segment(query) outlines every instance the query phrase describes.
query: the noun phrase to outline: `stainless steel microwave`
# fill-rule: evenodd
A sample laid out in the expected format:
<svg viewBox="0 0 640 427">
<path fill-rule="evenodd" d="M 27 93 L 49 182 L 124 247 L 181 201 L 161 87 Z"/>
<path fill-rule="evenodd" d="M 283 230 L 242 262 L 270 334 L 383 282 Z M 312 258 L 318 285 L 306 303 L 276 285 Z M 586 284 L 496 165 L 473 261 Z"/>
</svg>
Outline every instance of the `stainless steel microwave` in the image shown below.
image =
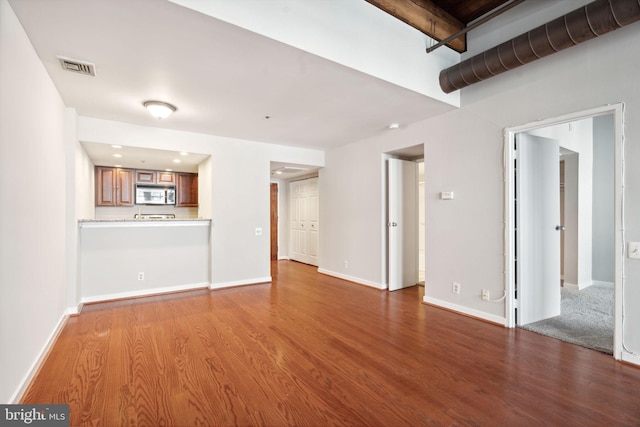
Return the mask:
<svg viewBox="0 0 640 427">
<path fill-rule="evenodd" d="M 175 187 L 159 187 L 137 186 L 136 189 L 136 204 L 157 205 L 175 205 Z"/>
</svg>

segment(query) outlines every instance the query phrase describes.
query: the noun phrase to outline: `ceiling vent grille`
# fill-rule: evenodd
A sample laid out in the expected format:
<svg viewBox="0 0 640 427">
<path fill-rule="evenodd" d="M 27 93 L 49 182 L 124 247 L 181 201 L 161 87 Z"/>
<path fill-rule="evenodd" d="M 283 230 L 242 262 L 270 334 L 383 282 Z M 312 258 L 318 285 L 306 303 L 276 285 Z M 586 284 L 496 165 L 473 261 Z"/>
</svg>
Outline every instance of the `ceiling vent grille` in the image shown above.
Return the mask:
<svg viewBox="0 0 640 427">
<path fill-rule="evenodd" d="M 91 63 L 83 61 L 68 58 L 60 56 L 57 56 L 60 62 L 63 69 L 69 71 L 87 75 L 95 76 L 95 65 Z"/>
</svg>

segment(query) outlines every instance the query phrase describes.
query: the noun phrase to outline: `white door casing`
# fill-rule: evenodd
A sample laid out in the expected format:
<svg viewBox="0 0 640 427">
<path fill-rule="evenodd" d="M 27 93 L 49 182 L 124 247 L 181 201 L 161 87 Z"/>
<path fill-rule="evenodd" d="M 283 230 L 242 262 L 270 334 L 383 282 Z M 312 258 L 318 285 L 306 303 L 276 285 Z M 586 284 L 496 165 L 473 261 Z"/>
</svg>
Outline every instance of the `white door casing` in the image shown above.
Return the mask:
<svg viewBox="0 0 640 427">
<path fill-rule="evenodd" d="M 561 306 L 560 279 L 560 231 L 555 228 L 560 225 L 559 167 L 559 141 L 521 133 L 516 135 L 517 171 L 516 185 L 517 189 L 516 203 L 517 243 L 517 278 L 518 324 L 523 325 L 560 315 Z"/>
</svg>

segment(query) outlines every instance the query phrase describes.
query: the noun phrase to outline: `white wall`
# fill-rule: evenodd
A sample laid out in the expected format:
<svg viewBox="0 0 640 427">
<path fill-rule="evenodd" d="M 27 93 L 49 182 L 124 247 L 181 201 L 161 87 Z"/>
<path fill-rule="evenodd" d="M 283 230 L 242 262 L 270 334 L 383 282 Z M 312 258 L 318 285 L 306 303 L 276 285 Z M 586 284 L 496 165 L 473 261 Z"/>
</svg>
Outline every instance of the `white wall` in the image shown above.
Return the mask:
<svg viewBox="0 0 640 427">
<path fill-rule="evenodd" d="M 67 150 L 69 133 L 65 131 L 65 124 L 74 121 L 67 116 L 65 106 L 7 1 L 0 0 L 0 110 L 0 198 L 3 204 L 0 214 L 0 340 L 2 347 L 0 354 L 0 403 L 13 402 L 22 390 L 20 389 L 42 354 L 46 345 L 59 326 L 67 306 L 67 290 L 65 281 L 67 224 L 66 182 Z"/>
<path fill-rule="evenodd" d="M 456 106 L 459 106 L 459 93 L 446 94 L 440 89 L 438 77 L 440 70 L 455 64 L 461 55 L 445 46 L 427 55 L 425 51 L 432 41 L 428 36 L 365 1 L 355 0 L 280 0 L 274 1 L 252 0 L 237 1 L 219 0 L 170 0 L 173 2 L 270 38 L 400 86 Z"/>
<path fill-rule="evenodd" d="M 80 140 L 84 141 L 191 152 L 211 155 L 211 163 L 204 168 L 211 173 L 199 175 L 199 191 L 206 192 L 200 200 L 200 216 L 210 216 L 212 220 L 212 238 L 211 270 L 212 288 L 253 283 L 270 280 L 270 243 L 269 239 L 270 211 L 270 195 L 269 190 L 271 161 L 319 166 L 324 166 L 324 153 L 316 150 L 294 148 L 194 133 L 133 125 L 111 121 L 80 117 L 78 121 L 78 135 Z M 262 236 L 256 236 L 255 230 L 259 226 L 263 231 Z"/>
<path fill-rule="evenodd" d="M 329 269 L 340 269 L 340 260 L 347 256 L 356 257 L 352 274 L 365 280 L 381 281 L 382 259 L 379 249 L 383 240 L 379 210 L 382 200 L 379 157 L 390 146 L 409 146 L 425 142 L 426 230 L 426 296 L 432 301 L 491 319 L 504 317 L 505 304 L 480 301 L 480 289 L 489 289 L 492 296 L 499 296 L 504 289 L 504 207 L 503 128 L 620 102 L 625 102 L 625 235 L 627 241 L 640 241 L 640 168 L 632 166 L 640 164 L 640 85 L 636 84 L 637 72 L 640 67 L 640 24 L 636 23 L 580 45 L 471 86 L 462 91 L 462 108 L 424 121 L 399 132 L 391 132 L 327 152 L 326 166 L 321 173 L 323 239 L 321 243 L 321 265 Z M 626 259 L 625 270 L 623 343 L 627 351 L 640 355 L 640 285 L 640 261 Z M 517 8 L 518 14 L 507 13 L 491 22 L 496 27 L 508 22 L 525 27 L 527 2 Z M 453 191 L 456 195 L 453 201 L 441 201 L 435 196 L 441 191 Z M 460 296 L 450 292 L 452 280 L 463 284 Z"/>
</svg>

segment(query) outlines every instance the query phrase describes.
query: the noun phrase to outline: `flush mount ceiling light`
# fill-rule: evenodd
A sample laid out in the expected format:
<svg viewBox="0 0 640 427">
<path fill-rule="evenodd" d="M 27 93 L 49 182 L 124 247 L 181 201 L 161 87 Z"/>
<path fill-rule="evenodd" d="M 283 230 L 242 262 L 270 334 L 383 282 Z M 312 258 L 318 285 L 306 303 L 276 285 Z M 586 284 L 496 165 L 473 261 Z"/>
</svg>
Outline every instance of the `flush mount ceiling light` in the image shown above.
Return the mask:
<svg viewBox="0 0 640 427">
<path fill-rule="evenodd" d="M 142 104 L 147 109 L 152 116 L 160 120 L 166 118 L 176 111 L 176 107 L 168 103 L 163 102 L 159 101 L 147 101 Z"/>
<path fill-rule="evenodd" d="M 397 123 L 392 123 L 388 125 L 388 128 L 391 129 L 397 129 L 399 128 L 399 124 Z"/>
</svg>

